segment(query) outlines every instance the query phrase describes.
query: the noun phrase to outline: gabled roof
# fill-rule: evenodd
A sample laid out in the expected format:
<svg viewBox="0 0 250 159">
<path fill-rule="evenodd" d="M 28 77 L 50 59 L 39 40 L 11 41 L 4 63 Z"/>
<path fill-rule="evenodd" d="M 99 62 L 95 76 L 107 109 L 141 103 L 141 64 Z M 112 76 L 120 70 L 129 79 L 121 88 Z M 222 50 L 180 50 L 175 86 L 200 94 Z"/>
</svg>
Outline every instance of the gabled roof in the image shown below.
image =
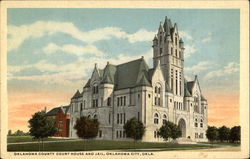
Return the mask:
<svg viewBox="0 0 250 159">
<path fill-rule="evenodd" d="M 48 116 L 52 116 L 56 115 L 61 108 L 59 107 L 57 107 L 50 110 L 50 111 L 45 114 Z"/>
<path fill-rule="evenodd" d="M 70 106 L 68 105 L 66 106 L 64 106 L 56 107 L 50 110 L 50 111 L 45 114 L 48 116 L 52 116 L 57 115 L 57 114 L 60 110 L 61 109 L 62 110 L 64 114 L 68 114 L 69 112 L 69 110 Z"/>
<path fill-rule="evenodd" d="M 75 99 L 81 97 L 81 94 L 78 89 L 77 91 L 71 99 Z"/>
<path fill-rule="evenodd" d="M 135 87 L 135 86 L 144 84 L 148 85 L 148 83 L 150 83 L 148 72 L 149 69 L 144 59 L 145 58 L 141 58 L 136 60 L 128 62 L 123 64 L 117 65 L 116 80 L 115 84 L 116 83 L 115 87 L 117 90 L 120 89 Z M 140 79 L 143 78 L 143 80 Z M 141 77 L 144 76 L 146 77 Z M 140 83 L 141 82 L 143 83 Z"/>
</svg>

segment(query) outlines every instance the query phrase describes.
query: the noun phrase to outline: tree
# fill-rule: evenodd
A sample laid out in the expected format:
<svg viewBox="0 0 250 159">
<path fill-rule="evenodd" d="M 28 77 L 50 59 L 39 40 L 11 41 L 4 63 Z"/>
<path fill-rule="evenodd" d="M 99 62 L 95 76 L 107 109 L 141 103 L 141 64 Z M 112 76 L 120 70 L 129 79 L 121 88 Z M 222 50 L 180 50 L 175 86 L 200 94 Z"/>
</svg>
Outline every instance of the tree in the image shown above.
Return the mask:
<svg viewBox="0 0 250 159">
<path fill-rule="evenodd" d="M 219 128 L 218 131 L 218 138 L 221 142 L 224 141 L 228 141 L 229 139 L 230 132 L 230 128 L 226 127 L 227 126 L 223 126 Z"/>
<path fill-rule="evenodd" d="M 145 128 L 142 122 L 138 120 L 134 117 L 135 118 L 132 118 L 125 123 L 123 127 L 125 131 L 126 136 L 130 138 L 133 138 L 134 140 L 134 148 L 135 146 L 135 142 L 138 140 L 142 139 L 143 136 L 145 132 Z"/>
<path fill-rule="evenodd" d="M 181 136 L 181 131 L 179 127 L 175 124 L 169 121 L 168 121 L 163 125 L 162 125 L 158 132 L 159 135 L 165 139 L 163 140 L 167 140 L 166 141 L 170 138 L 174 139 L 174 140 L 179 137 Z"/>
<path fill-rule="evenodd" d="M 232 142 L 236 142 L 234 141 L 240 142 L 241 135 L 240 128 L 241 130 L 240 126 L 235 126 L 231 128 L 229 138 Z"/>
<path fill-rule="evenodd" d="M 218 129 L 214 126 L 210 127 L 212 126 L 208 126 L 208 129 L 206 131 L 206 135 L 209 141 L 213 142 L 214 141 L 218 139 Z"/>
<path fill-rule="evenodd" d="M 75 125 L 74 124 L 74 129 L 76 129 L 76 132 L 79 138 L 86 139 L 93 138 L 97 136 L 99 128 L 99 124 L 98 120 L 93 119 L 83 116 L 79 118 L 78 118 Z M 84 141 L 84 150 L 86 150 L 86 145 Z"/>
<path fill-rule="evenodd" d="M 56 132 L 57 134 L 57 128 L 55 126 L 55 120 L 52 118 L 46 115 L 45 111 L 39 111 L 32 115 L 32 118 L 28 121 L 29 123 L 29 132 L 31 136 L 36 139 L 40 142 L 40 140 L 42 140 L 42 144 L 44 148 L 43 142 L 43 139 L 48 137 L 51 136 L 53 136 Z M 40 149 L 40 143 L 39 145 L 39 151 Z"/>
</svg>

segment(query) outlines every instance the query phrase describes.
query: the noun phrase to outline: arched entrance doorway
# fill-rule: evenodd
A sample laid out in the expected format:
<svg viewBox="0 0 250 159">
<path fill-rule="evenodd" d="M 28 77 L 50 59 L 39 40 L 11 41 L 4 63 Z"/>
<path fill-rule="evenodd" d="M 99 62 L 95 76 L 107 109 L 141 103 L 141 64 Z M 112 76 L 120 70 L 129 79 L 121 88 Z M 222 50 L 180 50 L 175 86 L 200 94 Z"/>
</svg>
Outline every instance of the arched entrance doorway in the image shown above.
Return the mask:
<svg viewBox="0 0 250 159">
<path fill-rule="evenodd" d="M 180 128 L 182 133 L 182 137 L 186 137 L 186 125 L 185 120 L 181 118 L 178 123 L 178 125 Z"/>
</svg>

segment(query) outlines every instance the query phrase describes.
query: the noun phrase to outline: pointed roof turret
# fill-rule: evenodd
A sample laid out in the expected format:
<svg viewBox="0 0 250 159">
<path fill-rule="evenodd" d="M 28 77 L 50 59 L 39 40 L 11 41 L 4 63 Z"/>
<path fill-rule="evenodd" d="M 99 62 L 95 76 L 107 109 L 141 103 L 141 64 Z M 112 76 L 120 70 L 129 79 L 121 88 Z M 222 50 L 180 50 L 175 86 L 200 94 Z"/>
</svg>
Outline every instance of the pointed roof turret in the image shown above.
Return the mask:
<svg viewBox="0 0 250 159">
<path fill-rule="evenodd" d="M 107 64 L 103 72 L 103 78 L 101 82 L 102 83 L 104 83 L 115 84 L 115 80 L 116 66 L 112 65 L 108 62 L 107 63 Z"/>
<path fill-rule="evenodd" d="M 159 27 L 158 32 L 164 32 L 164 28 L 162 24 L 162 23 L 161 21 Z"/>
<path fill-rule="evenodd" d="M 172 24 L 170 19 L 166 18 L 168 17 L 166 15 L 165 20 L 163 27 L 164 25 L 164 29 L 166 33 L 166 35 L 170 35 L 170 29 L 172 28 Z"/>
</svg>

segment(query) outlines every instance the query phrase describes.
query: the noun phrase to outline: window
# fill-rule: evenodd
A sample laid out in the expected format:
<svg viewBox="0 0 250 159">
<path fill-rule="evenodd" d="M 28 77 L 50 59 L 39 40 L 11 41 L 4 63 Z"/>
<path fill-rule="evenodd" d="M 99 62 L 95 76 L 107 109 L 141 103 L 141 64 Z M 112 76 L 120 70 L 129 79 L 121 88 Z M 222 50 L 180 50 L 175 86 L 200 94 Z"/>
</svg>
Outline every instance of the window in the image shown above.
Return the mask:
<svg viewBox="0 0 250 159">
<path fill-rule="evenodd" d="M 124 113 L 124 117 L 123 115 L 124 119 L 124 121 L 123 121 L 125 125 L 126 119 L 126 113 Z"/>
<path fill-rule="evenodd" d="M 175 37 L 175 43 L 177 46 L 177 37 Z"/>
<path fill-rule="evenodd" d="M 93 118 L 96 120 L 98 119 L 96 113 Z"/>
<path fill-rule="evenodd" d="M 155 103 L 153 104 L 157 105 L 157 97 L 155 97 Z"/>
<path fill-rule="evenodd" d="M 175 49 L 175 56 L 178 57 L 177 54 L 177 49 Z"/>
<path fill-rule="evenodd" d="M 158 124 L 159 120 L 158 117 L 159 117 L 157 113 L 155 113 L 154 116 L 154 124 Z"/>
<path fill-rule="evenodd" d="M 149 93 L 148 95 L 149 99 L 151 96 Z"/>
<path fill-rule="evenodd" d="M 165 113 L 163 116 L 163 124 L 166 124 L 167 121 L 167 117 Z"/>
<path fill-rule="evenodd" d="M 198 127 L 198 121 L 196 117 L 195 122 L 195 127 Z"/>
<path fill-rule="evenodd" d="M 120 114 L 120 122 L 122 125 L 123 121 L 122 123 L 123 118 L 123 114 L 121 112 Z"/>
<path fill-rule="evenodd" d="M 97 94 L 98 92 L 98 85 L 94 85 L 93 88 L 93 94 Z"/>
<path fill-rule="evenodd" d="M 138 94 L 138 98 L 140 98 L 140 94 Z"/>
<path fill-rule="evenodd" d="M 100 129 L 99 134 L 99 138 L 103 137 L 102 136 L 102 131 Z"/>
<path fill-rule="evenodd" d="M 155 89 L 155 93 L 157 93 L 158 88 L 156 86 Z"/>
<path fill-rule="evenodd" d="M 157 133 L 158 132 L 154 131 L 154 138 L 157 138 Z"/>
<path fill-rule="evenodd" d="M 162 49 L 161 47 L 159 51 L 161 52 L 159 52 L 161 56 L 162 54 Z"/>
<path fill-rule="evenodd" d="M 119 132 L 117 130 L 116 132 L 116 138 L 120 137 L 119 136 Z"/>
<path fill-rule="evenodd" d="M 111 106 L 111 97 L 108 97 L 107 104 L 107 106 Z"/>
<path fill-rule="evenodd" d="M 200 123 L 200 127 L 203 128 L 203 123 Z"/>
<path fill-rule="evenodd" d="M 119 124 L 119 114 L 117 114 L 117 124 Z"/>
<path fill-rule="evenodd" d="M 160 106 L 161 105 L 160 102 L 160 98 L 158 98 L 158 105 Z"/>
<path fill-rule="evenodd" d="M 109 124 L 111 124 L 111 114 L 109 112 Z"/>
<path fill-rule="evenodd" d="M 120 104 L 120 99 L 121 98 L 117 97 L 117 106 L 121 105 Z"/>
<path fill-rule="evenodd" d="M 80 107 L 80 111 L 84 110 L 83 109 L 83 104 L 81 102 Z"/>
<path fill-rule="evenodd" d="M 171 55 L 173 55 L 173 48 L 171 46 Z"/>
<path fill-rule="evenodd" d="M 203 120 L 201 119 L 200 127 L 203 128 Z"/>
<path fill-rule="evenodd" d="M 200 133 L 200 136 L 198 137 L 203 138 L 204 134 L 203 136 L 203 133 Z"/>
<path fill-rule="evenodd" d="M 83 102 L 84 110 L 85 108 L 85 99 Z"/>
<path fill-rule="evenodd" d="M 122 131 L 120 129 L 120 138 L 122 138 Z"/>
<path fill-rule="evenodd" d="M 126 105 L 126 96 L 124 96 L 124 102 L 123 103 L 125 107 Z"/>
<path fill-rule="evenodd" d="M 170 99 L 171 104 L 172 103 L 172 99 Z"/>
<path fill-rule="evenodd" d="M 138 122 L 140 119 L 140 113 L 139 111 L 137 115 L 138 117 Z"/>
<path fill-rule="evenodd" d="M 88 115 L 88 118 L 91 118 L 91 115 Z"/>
</svg>

